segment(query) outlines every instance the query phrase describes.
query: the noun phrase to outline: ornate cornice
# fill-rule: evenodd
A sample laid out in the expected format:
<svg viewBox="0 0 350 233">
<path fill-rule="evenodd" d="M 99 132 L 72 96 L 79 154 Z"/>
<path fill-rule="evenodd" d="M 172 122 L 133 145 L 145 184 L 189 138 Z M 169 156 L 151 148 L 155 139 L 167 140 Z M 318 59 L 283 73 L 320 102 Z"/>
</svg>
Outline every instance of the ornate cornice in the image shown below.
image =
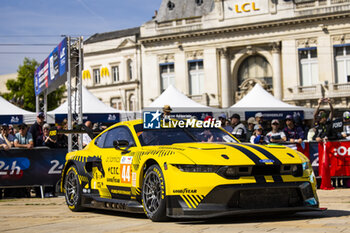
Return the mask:
<svg viewBox="0 0 350 233">
<path fill-rule="evenodd" d="M 162 35 L 158 35 L 147 37 L 141 37 L 139 40 L 142 44 L 163 41 L 174 40 L 186 38 L 198 37 L 212 35 L 217 35 L 225 33 L 247 31 L 270 28 L 285 26 L 298 25 L 303 23 L 320 22 L 324 22 L 324 20 L 343 19 L 350 18 L 350 13 L 339 13 L 337 14 L 326 14 L 317 16 L 313 16 L 305 17 L 305 16 L 292 19 L 277 20 L 273 21 L 268 21 L 260 23 L 256 23 L 241 25 L 218 28 L 197 30 L 182 32 L 176 32 Z"/>
</svg>

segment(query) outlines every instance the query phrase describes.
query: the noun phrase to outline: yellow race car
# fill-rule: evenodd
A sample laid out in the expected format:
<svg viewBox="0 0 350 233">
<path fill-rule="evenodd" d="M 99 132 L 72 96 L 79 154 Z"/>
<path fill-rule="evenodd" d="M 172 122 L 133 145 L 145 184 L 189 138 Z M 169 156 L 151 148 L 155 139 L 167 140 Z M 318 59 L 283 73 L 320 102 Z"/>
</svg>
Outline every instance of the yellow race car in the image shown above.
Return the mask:
<svg viewBox="0 0 350 233">
<path fill-rule="evenodd" d="M 169 218 L 207 218 L 227 215 L 266 212 L 293 212 L 315 210 L 319 210 L 319 202 L 316 192 L 316 180 L 308 159 L 302 154 L 287 147 L 281 146 L 265 146 L 250 144 L 242 144 L 230 134 L 220 128 L 182 128 L 178 127 L 154 129 L 144 129 L 142 120 L 135 120 L 115 124 L 96 137 L 85 149 L 68 153 L 66 157 L 66 163 L 62 173 L 61 189 L 64 193 L 68 207 L 73 211 L 79 211 L 85 208 L 99 208 L 138 213 L 144 212 L 153 221 L 163 221 Z"/>
</svg>

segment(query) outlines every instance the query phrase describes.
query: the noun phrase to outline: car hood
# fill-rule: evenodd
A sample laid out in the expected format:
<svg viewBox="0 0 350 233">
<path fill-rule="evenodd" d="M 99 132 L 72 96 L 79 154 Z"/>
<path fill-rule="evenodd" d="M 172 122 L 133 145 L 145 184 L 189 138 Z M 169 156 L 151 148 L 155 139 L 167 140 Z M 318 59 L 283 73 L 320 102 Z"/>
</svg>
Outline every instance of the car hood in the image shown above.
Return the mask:
<svg viewBox="0 0 350 233">
<path fill-rule="evenodd" d="M 177 148 L 182 149 L 182 153 L 196 164 L 205 165 L 223 165 L 227 166 L 234 165 L 273 165 L 288 164 L 298 164 L 304 162 L 305 158 L 301 157 L 298 152 L 283 146 L 265 146 L 253 144 L 231 143 L 177 143 L 170 146 Z"/>
</svg>

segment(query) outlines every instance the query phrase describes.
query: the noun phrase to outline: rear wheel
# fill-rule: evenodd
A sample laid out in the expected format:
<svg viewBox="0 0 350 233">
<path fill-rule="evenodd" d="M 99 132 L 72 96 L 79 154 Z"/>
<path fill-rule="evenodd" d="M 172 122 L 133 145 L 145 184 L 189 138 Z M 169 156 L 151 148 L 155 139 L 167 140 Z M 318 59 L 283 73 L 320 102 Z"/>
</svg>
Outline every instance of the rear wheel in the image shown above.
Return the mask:
<svg viewBox="0 0 350 233">
<path fill-rule="evenodd" d="M 148 218 L 156 222 L 161 221 L 165 221 L 168 219 L 166 215 L 165 191 L 164 178 L 160 167 L 157 165 L 152 165 L 146 172 L 145 177 L 143 182 L 142 193 L 142 200 L 145 212 Z"/>
<path fill-rule="evenodd" d="M 77 168 L 73 165 L 67 170 L 64 181 L 65 196 L 66 202 L 68 206 L 71 210 L 75 212 L 84 210 L 84 209 L 81 205 L 82 191 L 78 175 Z"/>
</svg>

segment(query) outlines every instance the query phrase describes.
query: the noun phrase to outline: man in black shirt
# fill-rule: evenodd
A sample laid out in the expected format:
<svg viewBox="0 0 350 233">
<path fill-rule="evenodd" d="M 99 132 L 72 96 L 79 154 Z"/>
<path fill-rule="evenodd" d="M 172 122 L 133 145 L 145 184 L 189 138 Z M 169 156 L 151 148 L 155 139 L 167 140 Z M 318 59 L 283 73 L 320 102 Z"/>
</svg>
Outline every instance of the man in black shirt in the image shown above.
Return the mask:
<svg viewBox="0 0 350 233">
<path fill-rule="evenodd" d="M 37 139 L 43 135 L 43 131 L 42 127 L 44 123 L 45 117 L 43 112 L 39 112 L 37 115 L 37 119 L 35 123 L 31 126 L 29 131 L 32 135 L 34 144 L 34 147 L 40 145 L 36 145 L 36 143 Z"/>
</svg>

